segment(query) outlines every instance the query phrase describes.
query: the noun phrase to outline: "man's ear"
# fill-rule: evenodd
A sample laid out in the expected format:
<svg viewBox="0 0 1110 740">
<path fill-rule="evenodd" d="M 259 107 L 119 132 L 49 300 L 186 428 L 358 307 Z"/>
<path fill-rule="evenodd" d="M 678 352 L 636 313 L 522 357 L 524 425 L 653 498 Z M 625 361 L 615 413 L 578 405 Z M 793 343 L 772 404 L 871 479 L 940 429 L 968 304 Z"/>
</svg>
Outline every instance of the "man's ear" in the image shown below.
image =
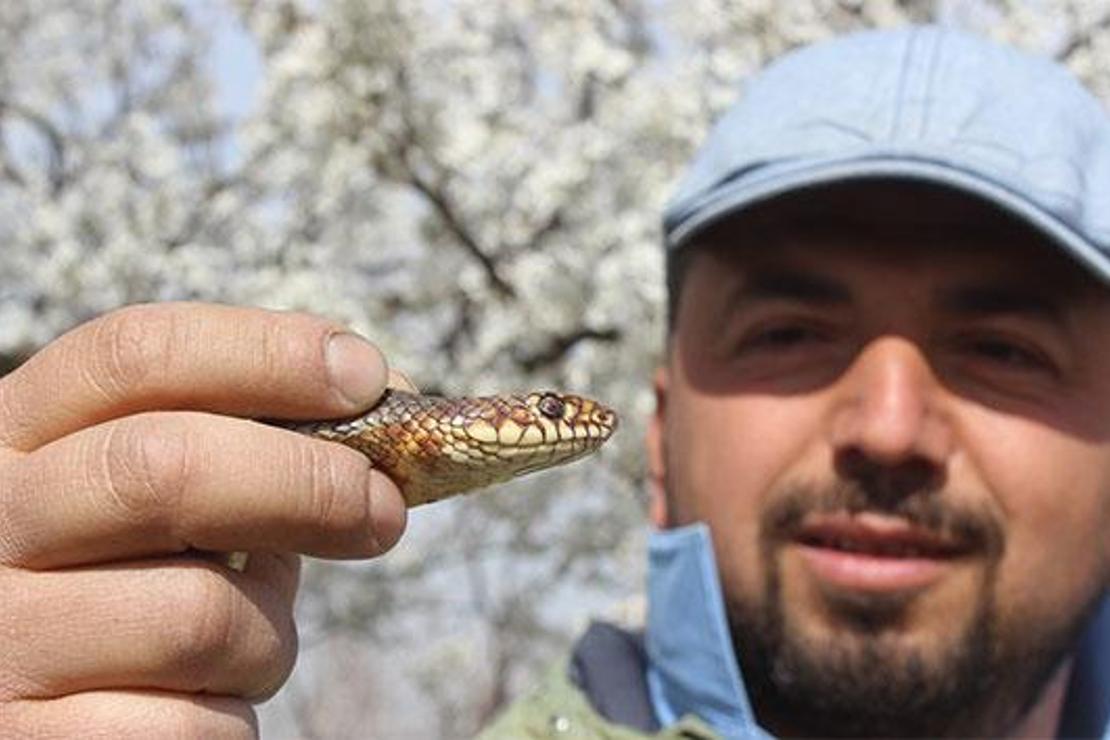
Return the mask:
<svg viewBox="0 0 1110 740">
<path fill-rule="evenodd" d="M 669 378 L 666 367 L 660 367 L 655 370 L 653 384 L 656 402 L 656 409 L 648 425 L 645 437 L 645 441 L 648 465 L 649 509 L 650 520 L 656 528 L 661 529 L 668 527 L 669 518 L 668 499 L 665 485 L 666 477 L 665 425 L 667 392 Z"/>
</svg>

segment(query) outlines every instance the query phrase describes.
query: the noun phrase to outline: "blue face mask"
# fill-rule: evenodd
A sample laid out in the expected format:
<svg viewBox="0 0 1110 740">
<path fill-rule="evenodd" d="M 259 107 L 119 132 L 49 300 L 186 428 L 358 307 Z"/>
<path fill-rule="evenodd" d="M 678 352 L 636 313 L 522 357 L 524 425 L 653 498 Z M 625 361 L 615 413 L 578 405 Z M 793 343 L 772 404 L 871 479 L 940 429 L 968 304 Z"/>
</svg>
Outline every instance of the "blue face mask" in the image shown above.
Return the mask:
<svg viewBox="0 0 1110 740">
<path fill-rule="evenodd" d="M 647 675 L 648 689 L 657 716 L 663 726 L 670 725 L 686 714 L 695 714 L 726 737 L 768 737 L 757 726 L 734 655 L 708 527 L 702 523 L 653 533 L 649 542 L 648 623 L 645 639 L 649 665 Z"/>
</svg>

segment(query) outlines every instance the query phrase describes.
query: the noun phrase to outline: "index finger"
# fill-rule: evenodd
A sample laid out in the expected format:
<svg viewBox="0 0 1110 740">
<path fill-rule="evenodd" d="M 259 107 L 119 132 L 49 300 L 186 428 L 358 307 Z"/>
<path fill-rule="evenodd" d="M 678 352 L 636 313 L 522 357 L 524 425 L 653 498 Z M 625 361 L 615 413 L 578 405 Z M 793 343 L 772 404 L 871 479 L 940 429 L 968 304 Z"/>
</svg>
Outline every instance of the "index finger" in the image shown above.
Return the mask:
<svg viewBox="0 0 1110 740">
<path fill-rule="evenodd" d="M 65 334 L 0 381 L 0 444 L 26 452 L 85 427 L 142 411 L 187 409 L 250 417 L 312 418 L 350 415 L 368 407 L 379 398 L 388 380 L 386 362 L 376 347 L 327 320 L 303 314 L 199 303 L 167 303 L 130 306 L 100 317 Z"/>
<path fill-rule="evenodd" d="M 0 564 L 39 570 L 180 553 L 187 550 L 296 552 L 331 558 L 373 557 L 389 549 L 401 537 L 406 517 L 404 501 L 394 483 L 359 453 L 340 445 L 273 427 L 227 416 L 190 412 L 154 412 L 127 416 L 68 435 L 0 469 Z"/>
</svg>

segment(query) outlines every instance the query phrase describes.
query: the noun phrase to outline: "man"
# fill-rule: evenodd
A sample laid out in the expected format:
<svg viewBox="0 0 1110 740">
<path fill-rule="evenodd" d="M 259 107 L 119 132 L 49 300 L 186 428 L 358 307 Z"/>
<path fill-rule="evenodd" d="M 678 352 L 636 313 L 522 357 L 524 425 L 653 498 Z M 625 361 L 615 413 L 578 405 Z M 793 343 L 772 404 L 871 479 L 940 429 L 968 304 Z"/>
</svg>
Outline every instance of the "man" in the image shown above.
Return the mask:
<svg viewBox="0 0 1110 740">
<path fill-rule="evenodd" d="M 504 737 L 690 737 L 786 735 L 1108 735 L 1110 609 L 1105 606 L 1110 570 L 1110 382 L 1110 233 L 1099 210 L 1110 175 L 1110 128 L 1100 108 L 1062 70 L 955 32 L 916 29 L 848 38 L 791 55 L 767 71 L 713 133 L 668 212 L 666 223 L 672 308 L 666 360 L 655 381 L 659 405 L 647 442 L 653 491 L 648 620 L 643 638 L 601 625 L 587 633 L 572 658 L 488 731 Z M 0 383 L 0 657 L 0 726 L 17 733 L 238 736 L 254 730 L 250 702 L 280 686 L 292 661 L 291 603 L 297 571 L 293 557 L 254 554 L 243 574 L 183 553 L 187 548 L 368 557 L 390 547 L 404 527 L 397 489 L 348 450 L 231 418 L 340 415 L 372 405 L 386 383 L 386 366 L 374 348 L 317 319 L 209 306 L 155 306 L 116 312 L 60 339 Z"/>
<path fill-rule="evenodd" d="M 488 736 L 692 737 L 827 736 L 1110 736 L 1110 208 L 1110 125 L 1100 105 L 1063 71 L 1049 63 L 960 33 L 921 28 L 848 37 L 793 53 L 763 72 L 713 131 L 671 204 L 665 219 L 671 310 L 666 359 L 655 380 L 658 408 L 647 438 L 653 492 L 647 627 L 642 637 L 597 624 L 582 638 L 571 660 L 490 729 Z"/>
</svg>

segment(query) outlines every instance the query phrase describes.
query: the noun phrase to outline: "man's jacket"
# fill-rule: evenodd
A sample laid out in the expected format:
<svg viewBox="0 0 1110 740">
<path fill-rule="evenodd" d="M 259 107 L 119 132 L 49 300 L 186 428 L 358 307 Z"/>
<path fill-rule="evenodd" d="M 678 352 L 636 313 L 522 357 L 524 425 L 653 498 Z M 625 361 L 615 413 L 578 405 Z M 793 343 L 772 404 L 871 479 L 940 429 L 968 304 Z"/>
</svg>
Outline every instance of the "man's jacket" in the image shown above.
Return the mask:
<svg viewBox="0 0 1110 740">
<path fill-rule="evenodd" d="M 651 704 L 645 679 L 646 658 L 641 635 L 630 633 L 605 623 L 594 623 L 576 645 L 569 662 L 562 662 L 553 668 L 529 694 L 515 704 L 480 736 L 481 740 L 504 740 L 524 738 L 593 738 L 608 740 L 630 740 L 648 738 L 683 740 L 717 740 L 720 736 L 699 720 L 688 716 L 668 728 L 660 728 Z"/>
</svg>

